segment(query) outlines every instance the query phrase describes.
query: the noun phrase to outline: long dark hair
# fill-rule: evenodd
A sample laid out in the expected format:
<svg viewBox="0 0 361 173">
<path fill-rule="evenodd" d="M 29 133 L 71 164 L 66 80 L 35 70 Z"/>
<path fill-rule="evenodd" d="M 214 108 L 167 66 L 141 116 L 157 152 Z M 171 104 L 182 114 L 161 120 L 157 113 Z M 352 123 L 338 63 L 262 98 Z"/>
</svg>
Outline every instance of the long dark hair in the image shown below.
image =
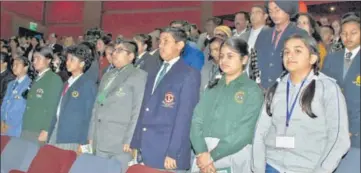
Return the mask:
<svg viewBox="0 0 361 173">
<path fill-rule="evenodd" d="M 316 81 L 315 77 L 302 93 L 301 96 L 301 102 L 300 102 L 302 109 L 308 116 L 312 118 L 316 118 L 317 116 L 313 113 L 311 105 L 315 94 L 316 82 Z M 307 35 L 304 36 L 296 34 L 289 37 L 285 40 L 285 45 L 289 40 L 293 39 L 297 39 L 302 41 L 306 46 L 310 52 L 311 55 L 317 55 L 318 59 L 315 64 L 313 64 L 312 68 L 314 72 L 314 73 L 317 77 L 319 75 L 319 53 L 317 43 L 315 39 Z M 274 95 L 279 83 L 284 76 L 289 72 L 285 71 L 284 71 L 279 78 L 278 78 L 276 83 L 271 87 L 268 90 L 265 97 L 266 111 L 269 116 L 272 116 L 272 113 L 271 108 Z"/>
<path fill-rule="evenodd" d="M 9 55 L 4 52 L 1 52 L 0 55 L 0 59 L 5 63 L 7 63 L 7 65 L 6 69 L 10 71 L 11 71 L 11 65 L 12 67 L 11 62 L 12 64 L 11 57 Z"/>
<path fill-rule="evenodd" d="M 210 45 L 214 42 L 219 42 L 221 44 L 225 41 L 221 38 L 217 37 L 213 37 L 213 39 L 212 37 L 208 44 L 209 46 L 209 55 L 208 60 L 211 60 L 215 58 L 213 57 L 212 57 L 211 53 L 211 49 Z"/>
<path fill-rule="evenodd" d="M 243 57 L 248 55 L 249 54 L 248 50 L 248 46 L 247 42 L 242 39 L 239 37 L 233 37 L 229 38 L 221 44 L 220 49 L 222 49 L 222 47 L 227 46 L 233 50 L 235 50 L 243 59 Z M 209 89 L 211 89 L 215 87 L 218 83 L 220 79 L 215 79 L 214 81 L 210 81 L 207 87 Z"/>
<path fill-rule="evenodd" d="M 87 46 L 83 44 L 79 44 L 81 45 L 76 45 L 68 47 L 67 52 L 67 54 L 70 54 L 78 58 L 79 60 L 84 62 L 84 67 L 83 72 L 86 72 L 90 67 L 94 58 L 92 56 L 92 50 Z"/>
<path fill-rule="evenodd" d="M 322 42 L 322 39 L 319 33 L 320 32 L 319 27 L 319 26 L 316 21 L 312 16 L 311 14 L 307 13 L 298 13 L 295 17 L 296 23 L 297 21 L 300 16 L 304 16 L 307 17 L 309 22 L 311 35 L 317 42 Z"/>
</svg>

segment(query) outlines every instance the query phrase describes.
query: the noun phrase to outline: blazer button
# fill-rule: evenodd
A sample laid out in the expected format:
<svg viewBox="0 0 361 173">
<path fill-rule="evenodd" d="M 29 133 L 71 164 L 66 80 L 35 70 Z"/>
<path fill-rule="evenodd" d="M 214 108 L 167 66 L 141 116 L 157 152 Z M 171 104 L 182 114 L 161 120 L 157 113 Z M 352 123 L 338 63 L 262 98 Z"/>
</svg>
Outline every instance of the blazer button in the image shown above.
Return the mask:
<svg viewBox="0 0 361 173">
<path fill-rule="evenodd" d="M 269 77 L 268 82 L 272 82 L 272 78 L 271 80 Z"/>
<path fill-rule="evenodd" d="M 98 119 L 98 122 L 101 122 L 101 119 Z"/>
<path fill-rule="evenodd" d="M 148 130 L 145 128 L 143 128 L 144 133 L 146 131 Z"/>
<path fill-rule="evenodd" d="M 149 108 L 147 108 L 144 110 L 148 112 L 149 110 Z"/>
</svg>

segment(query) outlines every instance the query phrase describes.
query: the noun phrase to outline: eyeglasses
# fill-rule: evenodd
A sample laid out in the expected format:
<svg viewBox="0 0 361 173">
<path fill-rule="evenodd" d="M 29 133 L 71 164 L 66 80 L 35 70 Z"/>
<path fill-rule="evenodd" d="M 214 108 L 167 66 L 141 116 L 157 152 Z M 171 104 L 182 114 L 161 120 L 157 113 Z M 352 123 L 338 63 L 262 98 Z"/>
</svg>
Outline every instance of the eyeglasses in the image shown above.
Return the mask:
<svg viewBox="0 0 361 173">
<path fill-rule="evenodd" d="M 121 48 L 114 48 L 112 51 L 112 53 L 116 53 L 114 52 L 119 53 L 125 52 L 129 54 L 130 52 L 131 54 L 131 51 Z"/>
</svg>

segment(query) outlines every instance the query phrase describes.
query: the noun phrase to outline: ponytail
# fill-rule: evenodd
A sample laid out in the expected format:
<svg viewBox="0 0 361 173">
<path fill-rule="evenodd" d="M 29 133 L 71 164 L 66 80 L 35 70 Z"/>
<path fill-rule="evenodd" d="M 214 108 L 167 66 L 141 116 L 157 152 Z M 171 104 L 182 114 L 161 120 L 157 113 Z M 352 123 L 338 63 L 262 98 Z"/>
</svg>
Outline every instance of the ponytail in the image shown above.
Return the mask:
<svg viewBox="0 0 361 173">
<path fill-rule="evenodd" d="M 300 104 L 301 104 L 302 109 L 308 116 L 312 118 L 316 118 L 317 116 L 313 113 L 312 108 L 312 102 L 315 94 L 316 82 L 317 78 L 318 80 L 319 70 L 318 63 L 317 63 L 313 65 L 313 68 L 315 76 L 313 78 L 311 82 L 306 88 L 303 92 L 302 95 Z"/>
<path fill-rule="evenodd" d="M 287 71 L 283 71 L 279 78 L 278 77 L 276 83 L 273 84 L 268 90 L 265 97 L 266 109 L 267 114 L 270 116 L 272 116 L 271 107 L 274 95 L 275 95 L 276 90 L 278 86 L 278 84 L 285 75 L 289 73 Z"/>
</svg>

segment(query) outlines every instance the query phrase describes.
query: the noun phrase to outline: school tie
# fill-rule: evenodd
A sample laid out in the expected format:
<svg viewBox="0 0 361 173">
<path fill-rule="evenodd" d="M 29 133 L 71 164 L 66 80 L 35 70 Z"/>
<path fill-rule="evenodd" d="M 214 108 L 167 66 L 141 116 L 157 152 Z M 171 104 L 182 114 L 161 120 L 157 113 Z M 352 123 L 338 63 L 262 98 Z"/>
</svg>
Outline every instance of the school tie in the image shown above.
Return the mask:
<svg viewBox="0 0 361 173">
<path fill-rule="evenodd" d="M 351 60 L 352 52 L 348 52 L 348 54 L 347 52 L 344 60 L 344 70 L 343 77 L 345 77 L 350 66 L 352 61 Z"/>
<path fill-rule="evenodd" d="M 62 96 L 64 96 L 69 88 L 69 84 L 67 81 L 64 85 L 64 90 L 63 88 Z"/>
<path fill-rule="evenodd" d="M 273 45 L 275 49 L 277 47 L 277 43 L 276 45 L 278 38 L 278 34 L 279 36 L 280 32 L 276 30 L 275 33 L 274 37 L 272 41 L 272 45 Z"/>
<path fill-rule="evenodd" d="M 157 86 L 165 75 L 167 71 L 167 69 L 170 64 L 165 62 L 166 63 L 163 63 L 162 69 L 159 74 L 158 78 L 156 80 L 155 85 L 153 91 L 156 87 L 157 89 Z"/>
</svg>

